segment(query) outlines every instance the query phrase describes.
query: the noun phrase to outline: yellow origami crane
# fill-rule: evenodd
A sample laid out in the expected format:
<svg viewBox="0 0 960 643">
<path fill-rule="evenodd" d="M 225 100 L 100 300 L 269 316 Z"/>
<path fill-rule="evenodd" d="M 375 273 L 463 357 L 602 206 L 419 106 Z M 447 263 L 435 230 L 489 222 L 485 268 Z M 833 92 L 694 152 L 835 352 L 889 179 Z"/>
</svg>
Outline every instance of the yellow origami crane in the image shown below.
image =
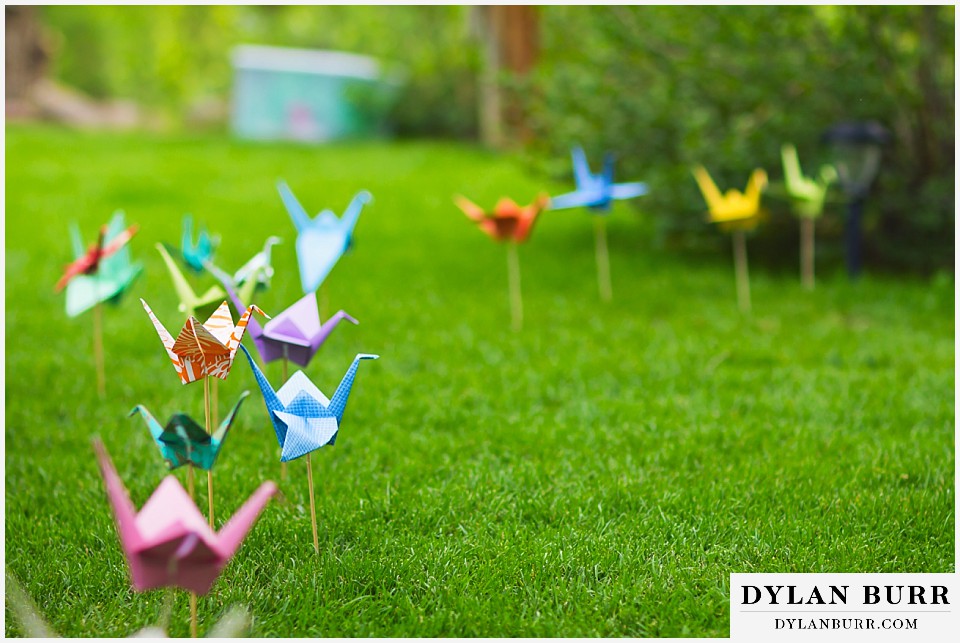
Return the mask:
<svg viewBox="0 0 960 643">
<path fill-rule="evenodd" d="M 183 385 L 210 376 L 226 379 L 231 369 L 238 348 L 252 312 L 256 312 L 269 320 L 271 318 L 255 305 L 248 306 L 235 327 L 228 304 L 225 300 L 203 325 L 193 316 L 189 317 L 175 340 L 157 318 L 145 301 L 141 299 L 141 303 L 149 316 Z"/>
<path fill-rule="evenodd" d="M 742 229 L 751 228 L 756 225 L 760 211 L 760 199 L 761 191 L 767 186 L 767 176 L 765 171 L 759 168 L 754 170 L 743 193 L 735 189 L 731 189 L 722 194 L 704 167 L 701 165 L 694 168 L 693 173 L 708 206 L 709 210 L 709 221 L 719 223 L 738 223 L 737 228 Z"/>
</svg>

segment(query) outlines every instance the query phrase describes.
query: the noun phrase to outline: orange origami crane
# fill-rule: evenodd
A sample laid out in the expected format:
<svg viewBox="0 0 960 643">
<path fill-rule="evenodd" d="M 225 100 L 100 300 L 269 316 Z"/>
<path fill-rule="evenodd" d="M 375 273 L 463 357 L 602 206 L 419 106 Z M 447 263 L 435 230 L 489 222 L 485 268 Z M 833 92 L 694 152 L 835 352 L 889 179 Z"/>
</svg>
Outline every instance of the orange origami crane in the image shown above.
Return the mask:
<svg viewBox="0 0 960 643">
<path fill-rule="evenodd" d="M 110 243 L 104 247 L 104 239 L 107 232 L 108 226 L 101 227 L 97 242 L 89 247 L 85 254 L 77 259 L 67 266 L 63 275 L 54 287 L 57 292 L 61 290 L 75 277 L 82 274 L 91 275 L 97 271 L 101 260 L 115 253 L 128 243 L 138 230 L 138 225 L 132 225 L 127 229 L 111 239 Z"/>
<path fill-rule="evenodd" d="M 490 213 L 464 197 L 458 196 L 454 199 L 457 206 L 488 235 L 498 241 L 512 240 L 517 243 L 526 241 L 538 216 L 547 206 L 550 200 L 548 195 L 540 194 L 530 205 L 520 206 L 510 198 L 501 198 Z"/>
<path fill-rule="evenodd" d="M 225 300 L 203 325 L 193 316 L 189 317 L 175 340 L 157 318 L 145 301 L 141 299 L 141 303 L 152 321 L 174 367 L 183 384 L 187 384 L 209 376 L 226 379 L 232 366 L 234 359 L 252 312 L 256 312 L 269 320 L 271 318 L 255 305 L 249 305 L 234 328 L 228 304 Z"/>
</svg>

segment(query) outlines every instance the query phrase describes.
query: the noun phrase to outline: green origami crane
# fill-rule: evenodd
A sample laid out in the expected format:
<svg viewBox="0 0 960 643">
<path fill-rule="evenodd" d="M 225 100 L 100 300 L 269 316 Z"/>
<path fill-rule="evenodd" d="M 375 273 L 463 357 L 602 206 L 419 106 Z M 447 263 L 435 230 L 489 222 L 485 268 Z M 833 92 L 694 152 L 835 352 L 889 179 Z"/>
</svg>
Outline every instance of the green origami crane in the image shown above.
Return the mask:
<svg viewBox="0 0 960 643">
<path fill-rule="evenodd" d="M 69 317 L 75 317 L 102 302 L 118 303 L 121 295 L 129 288 L 142 271 L 142 263 L 131 264 L 129 248 L 124 246 L 112 254 L 102 259 L 96 272 L 92 275 L 82 274 L 71 279 L 66 288 L 66 312 Z M 104 236 L 103 244 L 107 245 L 116 237 L 126 231 L 124 212 L 117 210 L 111 220 Z M 70 229 L 74 258 L 79 260 L 87 253 L 78 226 L 73 222 Z"/>
<path fill-rule="evenodd" d="M 226 298 L 226 292 L 218 285 L 212 285 L 202 296 L 197 296 L 179 268 L 162 243 L 157 243 L 156 246 L 168 268 L 180 301 L 179 310 L 188 317 L 207 318 Z"/>
<path fill-rule="evenodd" d="M 784 144 L 781 149 L 784 172 L 784 178 L 786 191 L 792 202 L 797 215 L 807 218 L 817 218 L 822 214 L 827 192 L 830 184 L 839 179 L 836 169 L 830 165 L 821 165 L 818 181 L 802 175 L 796 149 L 792 144 Z"/>
<path fill-rule="evenodd" d="M 222 447 L 234 418 L 243 400 L 250 394 L 245 390 L 231 411 L 212 435 L 207 433 L 200 425 L 187 415 L 183 413 L 174 414 L 167 423 L 166 428 L 162 426 L 143 405 L 138 405 L 130 413 L 130 417 L 139 412 L 147 424 L 152 436 L 157 443 L 169 469 L 174 469 L 187 464 L 209 471 L 213 466 Z"/>
</svg>

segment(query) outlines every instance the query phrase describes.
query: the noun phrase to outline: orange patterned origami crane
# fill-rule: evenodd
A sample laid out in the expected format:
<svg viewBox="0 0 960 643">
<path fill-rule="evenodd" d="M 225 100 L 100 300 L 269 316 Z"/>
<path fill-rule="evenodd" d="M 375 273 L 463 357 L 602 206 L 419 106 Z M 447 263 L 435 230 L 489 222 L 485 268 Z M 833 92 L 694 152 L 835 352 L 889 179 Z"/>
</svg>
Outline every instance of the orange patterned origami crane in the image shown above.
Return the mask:
<svg viewBox="0 0 960 643">
<path fill-rule="evenodd" d="M 228 303 L 224 301 L 218 309 L 202 324 L 194 317 L 189 317 L 175 340 L 157 318 L 145 301 L 141 299 L 141 303 L 152 321 L 174 367 L 183 384 L 187 384 L 209 376 L 226 379 L 232 366 L 234 359 L 252 312 L 256 312 L 269 320 L 271 318 L 255 305 L 249 305 L 234 328 Z"/>
<path fill-rule="evenodd" d="M 454 198 L 455 202 L 460 209 L 486 233 L 492 238 L 498 241 L 512 240 L 517 243 L 526 241 L 538 216 L 547 206 L 550 200 L 546 194 L 540 194 L 530 205 L 520 206 L 510 198 L 501 198 L 490 213 L 461 195 Z"/>
<path fill-rule="evenodd" d="M 110 240 L 109 244 L 104 247 L 104 240 L 107 233 L 108 226 L 103 226 L 100 231 L 97 242 L 89 247 L 85 254 L 81 256 L 66 267 L 64 273 L 55 286 L 57 292 L 63 289 L 73 278 L 82 274 L 90 275 L 96 272 L 99 267 L 101 260 L 113 254 L 126 245 L 138 230 L 138 225 L 133 225 Z"/>
</svg>

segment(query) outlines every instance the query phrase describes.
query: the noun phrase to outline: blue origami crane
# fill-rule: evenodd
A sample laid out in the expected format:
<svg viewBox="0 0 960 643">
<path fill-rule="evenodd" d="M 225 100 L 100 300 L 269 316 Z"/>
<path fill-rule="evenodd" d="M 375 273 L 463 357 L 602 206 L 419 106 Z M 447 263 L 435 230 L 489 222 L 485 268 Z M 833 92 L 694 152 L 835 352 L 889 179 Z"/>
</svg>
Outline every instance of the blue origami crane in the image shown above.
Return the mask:
<svg viewBox="0 0 960 643">
<path fill-rule="evenodd" d="M 358 354 L 345 374 L 332 398 L 328 399 L 299 369 L 279 390 L 275 392 L 247 349 L 242 344 L 240 347 L 247 356 L 261 391 L 281 448 L 281 462 L 286 462 L 303 456 L 327 445 L 334 445 L 349 395 L 361 360 L 378 359 L 378 355 Z"/>
<path fill-rule="evenodd" d="M 191 215 L 187 214 L 183 216 L 183 229 L 181 243 L 181 254 L 186 265 L 197 273 L 204 271 L 204 261 L 212 261 L 214 251 L 219 242 L 219 237 L 212 238 L 201 225 L 197 242 L 193 242 L 193 221 Z"/>
<path fill-rule="evenodd" d="M 210 435 L 195 421 L 184 413 L 173 414 L 164 428 L 143 405 L 138 405 L 130 412 L 130 416 L 139 412 L 151 432 L 169 469 L 173 470 L 187 464 L 209 471 L 214 465 L 237 413 L 244 399 L 250 394 L 244 390 L 240 398 L 214 433 Z"/>
<path fill-rule="evenodd" d="M 573 192 L 551 198 L 550 209 L 561 209 L 579 207 L 588 207 L 600 215 L 609 212 L 612 201 L 637 197 L 646 194 L 648 190 L 647 185 L 641 182 L 614 184 L 613 179 L 613 171 L 614 157 L 608 152 L 604 157 L 602 173 L 592 174 L 583 149 L 578 146 L 572 150 L 574 173 L 577 189 Z"/>
<path fill-rule="evenodd" d="M 298 233 L 296 248 L 302 286 L 304 294 L 315 292 L 340 258 L 351 246 L 353 232 L 363 206 L 372 200 L 371 194 L 365 190 L 357 193 L 349 204 L 342 217 L 338 218 L 331 210 L 323 210 L 312 220 L 284 181 L 278 181 L 277 187 L 284 204 L 293 221 Z"/>
</svg>

